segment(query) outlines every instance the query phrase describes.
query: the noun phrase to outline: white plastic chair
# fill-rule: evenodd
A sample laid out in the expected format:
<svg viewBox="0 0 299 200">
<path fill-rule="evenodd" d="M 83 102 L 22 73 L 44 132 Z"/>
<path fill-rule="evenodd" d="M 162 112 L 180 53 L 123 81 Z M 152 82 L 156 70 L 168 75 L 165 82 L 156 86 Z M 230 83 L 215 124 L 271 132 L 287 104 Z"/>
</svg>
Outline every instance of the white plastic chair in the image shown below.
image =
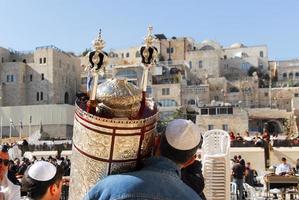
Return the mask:
<svg viewBox="0 0 299 200">
<path fill-rule="evenodd" d="M 204 192 L 207 199 L 210 200 L 217 200 L 230 199 L 230 166 L 229 157 L 230 159 L 229 152 L 230 142 L 229 135 L 226 131 L 216 129 L 205 132 L 203 136 L 202 154 L 203 164 L 203 173 L 205 180 L 205 188 Z"/>
<path fill-rule="evenodd" d="M 245 199 L 252 200 L 256 200 L 257 198 L 257 191 L 256 193 L 255 188 L 246 183 L 243 183 L 244 192 L 248 193 L 247 194 L 247 198 Z"/>
<path fill-rule="evenodd" d="M 236 183 L 232 182 L 230 184 L 230 194 L 231 198 L 229 199 L 233 200 L 237 200 L 237 187 Z"/>
</svg>

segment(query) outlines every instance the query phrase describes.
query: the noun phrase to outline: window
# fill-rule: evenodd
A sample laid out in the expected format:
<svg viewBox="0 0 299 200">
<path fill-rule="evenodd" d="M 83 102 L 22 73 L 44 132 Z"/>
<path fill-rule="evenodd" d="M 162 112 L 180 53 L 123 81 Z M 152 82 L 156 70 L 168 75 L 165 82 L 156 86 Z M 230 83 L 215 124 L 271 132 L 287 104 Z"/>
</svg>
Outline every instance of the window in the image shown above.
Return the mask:
<svg viewBox="0 0 299 200">
<path fill-rule="evenodd" d="M 283 77 L 284 79 L 287 78 L 287 73 L 283 73 Z"/>
<path fill-rule="evenodd" d="M 43 92 L 40 92 L 40 99 L 42 102 L 43 98 Z"/>
<path fill-rule="evenodd" d="M 137 75 L 136 71 L 132 70 L 122 70 L 118 72 L 117 71 L 116 77 L 124 77 L 130 79 L 137 79 Z"/>
<path fill-rule="evenodd" d="M 227 114 L 227 108 L 218 108 L 218 112 L 216 113 L 221 114 Z"/>
<path fill-rule="evenodd" d="M 135 54 L 136 59 L 138 57 L 140 57 L 140 52 L 138 50 Z"/>
<path fill-rule="evenodd" d="M 31 74 L 30 74 L 30 79 L 31 83 L 33 79 L 33 75 Z"/>
<path fill-rule="evenodd" d="M 296 94 L 295 92 L 294 97 L 299 97 L 299 94 L 297 92 Z"/>
<path fill-rule="evenodd" d="M 7 76 L 7 82 L 11 81 L 10 80 L 10 76 L 8 74 Z"/>
<path fill-rule="evenodd" d="M 2 57 L 1 60 L 2 63 L 4 63 L 4 57 Z"/>
<path fill-rule="evenodd" d="M 36 96 L 36 100 L 39 101 L 39 92 L 37 92 Z"/>
<path fill-rule="evenodd" d="M 158 103 L 160 106 L 165 107 L 170 107 L 177 106 L 177 102 L 175 100 L 169 99 L 162 99 L 164 100 L 160 100 Z"/>
<path fill-rule="evenodd" d="M 224 131 L 228 131 L 228 125 L 227 124 L 223 124 L 222 127 L 222 128 Z"/>
<path fill-rule="evenodd" d="M 10 75 L 10 81 L 13 82 L 14 82 L 14 75 Z"/>
<path fill-rule="evenodd" d="M 189 61 L 189 66 L 191 70 L 192 68 L 192 61 Z"/>
<path fill-rule="evenodd" d="M 40 58 L 40 62 L 38 63 L 42 64 L 42 58 Z"/>
<path fill-rule="evenodd" d="M 208 109 L 206 108 L 202 109 L 201 110 L 201 115 L 208 115 Z"/>
<path fill-rule="evenodd" d="M 293 73 L 291 73 L 293 72 L 289 73 L 289 79 L 293 79 Z"/>
<path fill-rule="evenodd" d="M 224 60 L 228 59 L 227 58 L 227 55 L 224 55 Z"/>
<path fill-rule="evenodd" d="M 264 95 L 266 97 L 268 97 L 268 92 L 265 92 Z"/>
<path fill-rule="evenodd" d="M 202 68 L 202 61 L 201 60 L 197 63 L 199 64 L 199 68 Z"/>
<path fill-rule="evenodd" d="M 299 78 L 299 72 L 296 72 L 295 75 L 296 78 Z"/>
<path fill-rule="evenodd" d="M 208 125 L 208 130 L 210 130 L 214 129 L 214 125 Z"/>
<path fill-rule="evenodd" d="M 216 115 L 216 108 L 209 108 L 209 115 Z"/>
<path fill-rule="evenodd" d="M 43 58 L 43 63 L 46 63 L 46 57 Z"/>
<path fill-rule="evenodd" d="M 174 48 L 170 47 L 172 48 L 167 48 L 167 53 L 173 53 L 174 52 Z"/>
<path fill-rule="evenodd" d="M 44 80 L 44 73 L 42 73 L 41 76 L 41 80 Z"/>
<path fill-rule="evenodd" d="M 170 89 L 168 88 L 162 88 L 162 95 L 169 95 L 170 93 Z"/>
<path fill-rule="evenodd" d="M 264 55 L 263 51 L 260 51 L 260 57 L 264 57 Z"/>
<path fill-rule="evenodd" d="M 126 57 L 129 57 L 129 52 L 127 52 L 126 55 Z"/>
</svg>

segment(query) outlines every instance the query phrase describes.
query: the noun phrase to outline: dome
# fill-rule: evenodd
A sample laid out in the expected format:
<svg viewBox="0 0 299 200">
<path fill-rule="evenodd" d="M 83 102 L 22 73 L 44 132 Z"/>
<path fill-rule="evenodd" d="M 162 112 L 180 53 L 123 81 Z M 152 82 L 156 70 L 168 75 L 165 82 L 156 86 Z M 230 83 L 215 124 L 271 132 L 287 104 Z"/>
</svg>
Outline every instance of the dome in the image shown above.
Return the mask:
<svg viewBox="0 0 299 200">
<path fill-rule="evenodd" d="M 231 45 L 230 48 L 239 48 L 246 47 L 244 44 L 240 43 L 235 43 Z"/>
<path fill-rule="evenodd" d="M 209 39 L 202 41 L 198 48 L 198 49 L 203 50 L 211 50 L 220 49 L 222 48 L 220 44 L 212 40 L 207 40 Z"/>
</svg>

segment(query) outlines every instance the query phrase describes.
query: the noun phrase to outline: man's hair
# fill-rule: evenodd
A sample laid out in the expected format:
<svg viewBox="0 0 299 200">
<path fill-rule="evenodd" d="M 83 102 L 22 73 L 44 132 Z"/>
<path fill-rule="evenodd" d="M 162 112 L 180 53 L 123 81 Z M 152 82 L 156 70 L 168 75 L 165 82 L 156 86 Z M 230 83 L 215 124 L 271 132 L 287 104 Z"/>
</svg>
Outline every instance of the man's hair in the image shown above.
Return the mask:
<svg viewBox="0 0 299 200">
<path fill-rule="evenodd" d="M 8 146 L 6 145 L 0 145 L 0 151 L 4 153 L 7 153 L 8 151 Z"/>
<path fill-rule="evenodd" d="M 196 152 L 199 146 L 199 144 L 193 148 L 189 150 L 179 150 L 171 146 L 168 142 L 165 135 L 165 132 L 163 132 L 161 136 L 160 146 L 160 150 L 161 156 L 163 156 L 177 163 L 182 164 L 188 161 Z"/>
<path fill-rule="evenodd" d="M 281 161 L 286 161 L 286 159 L 287 158 L 283 157 L 282 156 Z"/>
<path fill-rule="evenodd" d="M 54 184 L 59 184 L 60 180 L 61 180 L 64 173 L 62 168 L 60 166 L 56 166 L 57 171 L 54 177 L 48 181 L 38 181 L 31 178 L 28 174 L 29 167 L 25 173 L 25 175 L 22 180 L 22 186 L 27 193 L 27 196 L 33 199 L 38 200 L 42 198 L 46 193 L 49 187 Z"/>
</svg>

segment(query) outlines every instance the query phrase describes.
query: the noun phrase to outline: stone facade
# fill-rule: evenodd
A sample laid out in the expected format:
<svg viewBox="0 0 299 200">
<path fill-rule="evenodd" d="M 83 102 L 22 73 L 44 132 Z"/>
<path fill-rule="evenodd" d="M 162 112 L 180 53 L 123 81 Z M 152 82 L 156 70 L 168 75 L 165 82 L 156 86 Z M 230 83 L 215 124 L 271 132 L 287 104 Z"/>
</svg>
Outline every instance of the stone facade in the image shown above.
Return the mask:
<svg viewBox="0 0 299 200">
<path fill-rule="evenodd" d="M 199 109 L 200 114 L 196 116 L 196 123 L 199 127 L 205 131 L 209 130 L 210 129 L 219 129 L 228 131 L 232 131 L 235 133 L 239 133 L 241 134 L 248 130 L 248 114 L 245 110 L 238 108 L 232 108 L 233 110 L 234 111 L 230 114 L 222 114 L 218 113 L 218 109 L 223 108 L 221 107 L 207 107 L 207 109 L 217 109 L 216 113 L 214 114 L 210 114 L 209 112 L 204 114 L 203 115 Z"/>
<path fill-rule="evenodd" d="M 47 46 L 43 47 L 38 47 L 34 52 L 22 53 L 11 51 L 5 51 L 2 47 L 0 53 L 0 57 L 4 62 L 0 63 L 1 70 L 0 71 L 1 82 L 2 82 L 0 89 L 1 99 L 1 106 L 35 105 L 44 104 L 73 104 L 76 96 L 76 93 L 79 89 L 80 85 L 79 81 L 81 72 L 80 62 L 79 58 L 69 53 L 64 52 L 53 46 Z"/>
</svg>

